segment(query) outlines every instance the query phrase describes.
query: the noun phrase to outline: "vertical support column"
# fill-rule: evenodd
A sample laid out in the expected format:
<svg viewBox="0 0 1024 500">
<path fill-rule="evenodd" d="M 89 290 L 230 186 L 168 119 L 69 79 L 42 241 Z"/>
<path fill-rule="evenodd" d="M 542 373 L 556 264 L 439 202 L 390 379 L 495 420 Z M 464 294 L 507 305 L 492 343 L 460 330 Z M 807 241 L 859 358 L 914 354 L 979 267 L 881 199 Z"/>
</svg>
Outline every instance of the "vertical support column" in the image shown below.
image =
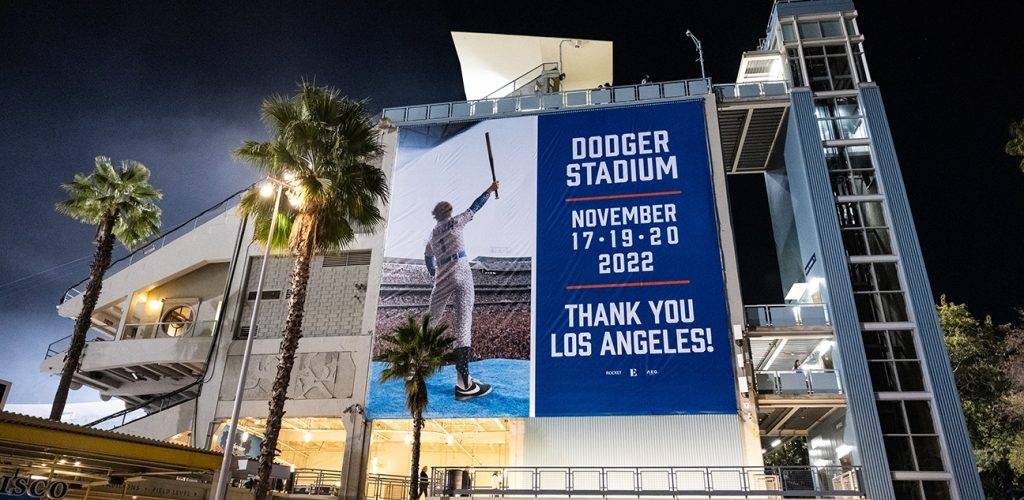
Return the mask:
<svg viewBox="0 0 1024 500">
<path fill-rule="evenodd" d="M 345 449 L 343 458 L 340 491 L 340 500 L 359 500 L 364 494 L 367 471 L 367 462 L 372 433 L 370 421 L 365 419 L 364 408 L 358 404 L 354 404 L 345 410 L 343 421 L 346 431 Z"/>
<path fill-rule="evenodd" d="M 895 499 L 859 323 L 853 296 L 847 261 L 836 214 L 836 210 L 817 122 L 815 117 L 813 96 L 808 89 L 793 90 L 791 96 L 790 133 L 794 135 L 793 151 L 786 152 L 790 184 L 794 199 L 794 208 L 799 209 L 796 198 L 804 198 L 813 216 L 815 236 L 820 250 L 820 260 L 825 278 L 837 348 L 839 353 L 847 396 L 847 411 L 856 431 L 865 491 L 872 500 L 890 500 Z"/>
<path fill-rule="evenodd" d="M 872 141 L 872 154 L 884 189 L 901 266 L 905 276 L 908 298 L 931 384 L 935 407 L 940 420 L 943 442 L 948 454 L 956 489 L 961 500 L 983 499 L 984 496 L 958 394 L 939 322 L 911 212 L 878 86 L 870 84 L 860 86 L 860 100 Z"/>
<path fill-rule="evenodd" d="M 751 395 L 751 388 L 747 383 L 743 360 L 743 350 L 736 345 L 733 332 L 742 331 L 744 323 L 744 311 L 738 272 L 737 256 L 730 210 L 724 160 L 719 133 L 718 113 L 715 94 L 708 94 L 703 99 L 711 168 L 710 176 L 712 180 L 723 273 L 730 326 L 729 343 L 734 361 L 733 372 L 738 384 L 736 393 L 737 397 L 738 414 L 745 465 L 759 465 L 763 464 L 759 429 L 757 425 L 756 406 Z"/>
</svg>

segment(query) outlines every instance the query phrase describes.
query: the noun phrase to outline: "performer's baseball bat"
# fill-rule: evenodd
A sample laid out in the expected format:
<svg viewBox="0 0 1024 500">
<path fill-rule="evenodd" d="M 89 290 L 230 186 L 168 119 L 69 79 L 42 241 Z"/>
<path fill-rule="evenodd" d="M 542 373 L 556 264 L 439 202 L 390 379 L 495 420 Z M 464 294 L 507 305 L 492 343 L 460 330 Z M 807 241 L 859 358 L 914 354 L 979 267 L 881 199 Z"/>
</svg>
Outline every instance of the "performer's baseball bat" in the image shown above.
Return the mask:
<svg viewBox="0 0 1024 500">
<path fill-rule="evenodd" d="M 492 180 L 496 181 L 495 169 L 490 139 L 489 136 L 489 132 L 485 132 L 485 137 L 487 148 L 489 162 L 492 175 Z M 499 195 L 497 190 L 495 190 L 495 199 L 500 199 Z"/>
</svg>

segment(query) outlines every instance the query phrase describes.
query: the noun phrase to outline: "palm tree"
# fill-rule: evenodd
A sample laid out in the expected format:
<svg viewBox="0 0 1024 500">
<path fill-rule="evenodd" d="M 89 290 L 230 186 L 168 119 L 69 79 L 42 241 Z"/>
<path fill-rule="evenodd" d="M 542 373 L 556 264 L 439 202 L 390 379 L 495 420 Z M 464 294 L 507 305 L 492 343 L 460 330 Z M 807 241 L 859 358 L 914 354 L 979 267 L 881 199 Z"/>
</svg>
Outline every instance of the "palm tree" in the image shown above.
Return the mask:
<svg viewBox="0 0 1024 500">
<path fill-rule="evenodd" d="M 455 339 L 447 334 L 447 325 L 434 326 L 430 324 L 430 315 L 423 316 L 419 324 L 411 315 L 391 333 L 380 337 L 384 344 L 382 352 L 374 357 L 374 361 L 385 362 L 385 367 L 381 374 L 381 383 L 393 380 L 404 380 L 404 387 L 406 395 L 406 407 L 413 420 L 412 460 L 410 482 L 410 499 L 415 500 L 419 497 L 418 486 L 418 475 L 422 429 L 425 421 L 423 417 L 428 405 L 428 397 L 426 381 L 442 366 L 455 363 L 457 357 L 455 350 Z"/>
<path fill-rule="evenodd" d="M 268 236 L 271 211 L 253 190 L 244 196 L 239 208 L 243 216 L 252 216 L 255 220 L 255 239 L 278 247 L 287 248 L 295 257 L 292 270 L 287 318 L 280 347 L 278 367 L 270 398 L 265 437 L 261 447 L 256 500 L 266 499 L 295 354 L 302 331 L 302 323 L 311 263 L 315 254 L 339 250 L 352 242 L 358 232 L 369 232 L 378 228 L 384 221 L 379 206 L 388 200 L 388 187 L 385 174 L 374 162 L 383 152 L 377 132 L 366 114 L 363 102 L 341 97 L 337 90 L 302 82 L 293 97 L 273 96 L 263 101 L 261 108 L 261 117 L 271 136 L 270 142 L 247 141 L 233 153 L 236 157 L 246 160 L 258 171 L 273 178 L 287 181 L 290 207 L 280 212 L 277 234 Z"/>
<path fill-rule="evenodd" d="M 90 276 L 82 300 L 82 307 L 77 317 L 58 387 L 51 410 L 50 419 L 59 421 L 64 410 L 73 376 L 78 370 L 93 312 L 102 289 L 104 273 L 110 264 L 113 246 L 116 239 L 128 250 L 158 231 L 161 211 L 154 202 L 163 196 L 149 184 L 150 172 L 143 164 L 130 160 L 121 162 L 120 169 L 115 168 L 108 157 L 95 157 L 95 171 L 87 177 L 77 173 L 72 182 L 61 184 L 69 198 L 56 204 L 57 211 L 84 223 L 98 226 L 95 239 L 96 249 L 90 269 Z"/>
</svg>

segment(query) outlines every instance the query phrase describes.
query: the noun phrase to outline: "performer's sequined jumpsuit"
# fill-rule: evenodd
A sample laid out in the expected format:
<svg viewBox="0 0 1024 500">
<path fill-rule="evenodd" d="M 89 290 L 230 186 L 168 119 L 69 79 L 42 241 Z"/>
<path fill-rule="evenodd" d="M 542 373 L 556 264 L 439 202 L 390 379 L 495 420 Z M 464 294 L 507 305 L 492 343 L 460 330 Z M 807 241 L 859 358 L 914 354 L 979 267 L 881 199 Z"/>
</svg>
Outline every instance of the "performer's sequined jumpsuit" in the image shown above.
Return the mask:
<svg viewBox="0 0 1024 500">
<path fill-rule="evenodd" d="M 450 331 L 459 343 L 459 347 L 471 347 L 472 331 L 472 315 L 474 303 L 474 283 L 463 240 L 463 229 L 472 220 L 474 215 L 489 200 L 490 192 L 485 192 L 476 199 L 467 211 L 452 217 L 438 221 L 425 248 L 425 260 L 428 271 L 435 278 L 430 300 L 429 313 L 432 319 L 439 320 L 449 299 L 453 299 L 453 317 L 449 324 Z"/>
</svg>

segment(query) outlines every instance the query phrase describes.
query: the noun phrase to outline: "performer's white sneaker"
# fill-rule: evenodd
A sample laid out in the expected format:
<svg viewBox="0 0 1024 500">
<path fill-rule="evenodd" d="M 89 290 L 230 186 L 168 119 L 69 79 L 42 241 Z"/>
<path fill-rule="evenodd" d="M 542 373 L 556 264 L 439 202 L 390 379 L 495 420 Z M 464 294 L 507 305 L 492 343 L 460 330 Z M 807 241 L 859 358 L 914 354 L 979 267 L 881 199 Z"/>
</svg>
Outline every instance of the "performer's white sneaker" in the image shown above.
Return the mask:
<svg viewBox="0 0 1024 500">
<path fill-rule="evenodd" d="M 490 393 L 492 389 L 491 385 L 479 382 L 475 379 L 470 378 L 470 383 L 468 388 L 464 389 L 456 385 L 454 391 L 454 397 L 456 401 L 469 401 L 476 398 L 484 396 Z"/>
</svg>

